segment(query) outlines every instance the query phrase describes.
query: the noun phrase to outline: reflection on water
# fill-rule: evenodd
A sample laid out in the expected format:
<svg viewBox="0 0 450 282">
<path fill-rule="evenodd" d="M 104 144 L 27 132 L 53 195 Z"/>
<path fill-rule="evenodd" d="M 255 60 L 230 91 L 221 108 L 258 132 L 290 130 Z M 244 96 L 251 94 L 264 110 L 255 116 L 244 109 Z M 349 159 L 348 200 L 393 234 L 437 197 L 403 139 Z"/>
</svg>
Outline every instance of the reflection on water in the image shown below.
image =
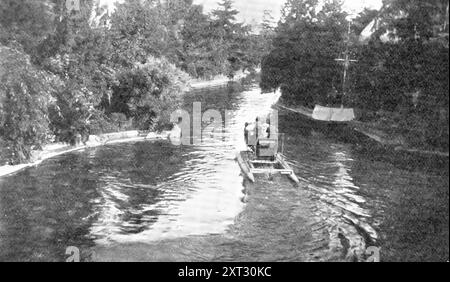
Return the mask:
<svg viewBox="0 0 450 282">
<path fill-rule="evenodd" d="M 173 174 L 153 185 L 143 184 L 124 177 L 118 177 L 106 179 L 108 184 L 101 188 L 104 202 L 98 207 L 98 219 L 93 225 L 91 233 L 98 238 L 97 243 L 101 244 L 109 241 L 122 242 L 146 242 L 161 239 L 173 238 L 191 235 L 220 233 L 224 231 L 227 225 L 231 224 L 235 215 L 241 210 L 243 205 L 240 199 L 242 195 L 242 180 L 239 176 L 240 171 L 232 164 L 232 159 L 225 159 L 220 152 L 210 155 L 204 151 L 186 147 L 180 149 L 166 148 L 166 151 L 175 150 L 182 157 L 175 162 L 180 164 Z M 125 205 L 133 202 L 125 187 L 143 192 L 135 198 L 137 206 L 129 207 Z M 167 151 L 162 156 L 151 156 L 166 162 Z M 149 170 L 158 169 L 154 165 L 145 168 Z M 220 166 L 220 171 L 215 170 L 214 165 Z M 217 157 L 223 157 L 221 161 L 217 161 Z M 127 185 L 128 181 L 132 182 Z"/>
<path fill-rule="evenodd" d="M 299 129 L 293 128 L 297 117 L 287 114 L 281 124 L 282 130 L 289 133 L 291 143 L 287 145 L 288 150 L 287 154 L 297 166 L 297 173 L 303 173 L 303 180 L 311 191 L 317 198 L 318 213 L 327 216 L 322 220 L 330 222 L 328 227 L 333 230 L 338 230 L 338 235 L 342 246 L 347 246 L 350 250 L 361 241 L 361 245 L 381 247 L 381 259 L 399 261 L 436 260 L 440 261 L 448 259 L 448 160 L 435 160 L 445 164 L 436 170 L 434 164 L 416 166 L 423 161 L 419 158 L 407 158 L 411 163 L 405 166 L 405 160 L 387 156 L 380 157 L 362 152 L 350 145 L 338 143 L 324 135 L 305 128 Z M 357 248 L 353 248 L 358 253 Z"/>
<path fill-rule="evenodd" d="M 116 176 L 106 175 L 105 186 L 100 188 L 103 202 L 98 211 L 98 220 L 91 229 L 91 234 L 98 238 L 96 244 L 104 244 L 110 242 L 128 243 L 133 242 L 150 242 L 156 240 L 171 239 L 193 235 L 216 234 L 224 233 L 229 225 L 233 224 L 235 216 L 243 209 L 243 187 L 239 169 L 234 160 L 237 149 L 243 147 L 242 132 L 244 121 L 254 119 L 259 114 L 270 111 L 270 107 L 278 98 L 278 93 L 266 97 L 269 99 L 261 99 L 259 89 L 253 89 L 238 97 L 229 97 L 230 93 L 225 92 L 226 97 L 216 96 L 207 97 L 208 93 L 203 93 L 200 97 L 196 93 L 186 99 L 184 108 L 190 111 L 194 102 L 201 102 L 206 109 L 216 109 L 223 114 L 225 110 L 233 110 L 230 121 L 220 141 L 211 139 L 209 133 L 199 146 L 184 146 L 178 149 L 168 144 L 162 145 L 151 156 L 144 150 L 134 155 L 135 160 L 144 159 L 152 163 L 148 166 L 144 163 L 140 163 L 135 167 L 142 173 L 152 170 L 160 178 L 161 170 L 170 169 L 170 175 L 151 186 L 137 182 L 141 177 L 130 179 L 120 174 Z M 130 200 L 126 193 L 127 189 L 149 191 L 154 191 L 154 195 L 150 195 L 149 203 L 139 201 L 140 205 L 132 209 L 123 209 Z M 130 222 L 125 219 L 139 217 L 139 221 Z M 230 102 L 223 105 L 224 100 Z"/>
<path fill-rule="evenodd" d="M 286 133 L 284 154 L 300 178 L 302 184 L 298 188 L 282 176 L 261 175 L 256 184 L 249 183 L 241 176 L 239 167 L 234 159 L 237 150 L 244 148 L 243 133 L 244 123 L 271 111 L 270 106 L 279 98 L 277 94 L 261 95 L 257 88 L 244 91 L 212 90 L 191 93 L 186 96 L 184 109 L 192 113 L 192 102 L 201 102 L 203 111 L 214 109 L 223 113 L 228 109 L 232 115 L 229 127 L 225 128 L 222 140 L 204 139 L 201 145 L 176 147 L 167 142 L 142 142 L 101 147 L 57 157 L 12 176 L 0 179 L 0 260 L 64 260 L 66 246 L 77 246 L 82 252 L 82 259 L 108 260 L 195 261 L 209 260 L 224 261 L 306 261 L 365 260 L 367 246 L 380 246 L 382 260 L 435 260 L 448 259 L 448 166 L 436 171 L 407 169 L 396 166 L 396 162 L 381 161 L 346 144 L 337 141 L 318 131 L 302 127 L 296 115 L 282 114 L 279 119 L 280 131 Z"/>
</svg>

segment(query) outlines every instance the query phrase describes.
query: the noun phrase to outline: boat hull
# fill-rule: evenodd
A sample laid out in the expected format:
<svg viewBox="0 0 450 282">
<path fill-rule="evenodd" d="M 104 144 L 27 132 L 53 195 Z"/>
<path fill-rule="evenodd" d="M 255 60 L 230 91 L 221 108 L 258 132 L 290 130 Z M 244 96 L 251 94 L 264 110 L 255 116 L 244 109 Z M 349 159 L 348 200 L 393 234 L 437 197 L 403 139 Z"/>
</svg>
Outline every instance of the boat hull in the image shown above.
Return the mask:
<svg viewBox="0 0 450 282">
<path fill-rule="evenodd" d="M 285 175 L 294 182 L 298 184 L 299 180 L 295 173 L 292 169 L 283 158 L 281 155 L 277 154 L 277 155 L 274 161 L 260 160 L 252 160 L 251 157 L 254 153 L 250 151 L 242 151 L 237 154 L 236 159 L 242 171 L 246 178 L 250 180 L 251 182 L 255 182 L 255 175 L 260 174 L 280 174 Z M 264 167 L 258 167 L 258 165 L 264 165 Z"/>
<path fill-rule="evenodd" d="M 251 182 L 255 182 L 255 178 L 252 172 L 248 161 L 248 156 L 246 155 L 250 152 L 246 151 L 242 151 L 238 153 L 236 157 L 238 163 L 243 173 Z"/>
</svg>

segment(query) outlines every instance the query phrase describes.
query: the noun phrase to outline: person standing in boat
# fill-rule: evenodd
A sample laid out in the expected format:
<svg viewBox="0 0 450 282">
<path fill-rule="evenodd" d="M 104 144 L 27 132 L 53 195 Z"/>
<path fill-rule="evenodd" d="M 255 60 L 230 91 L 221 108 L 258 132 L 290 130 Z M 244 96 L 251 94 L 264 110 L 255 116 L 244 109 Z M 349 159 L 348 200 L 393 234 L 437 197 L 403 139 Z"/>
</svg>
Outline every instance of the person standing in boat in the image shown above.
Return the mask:
<svg viewBox="0 0 450 282">
<path fill-rule="evenodd" d="M 254 123 L 250 123 L 246 122 L 245 124 L 244 131 L 244 136 L 245 142 L 247 146 L 254 150 L 257 148 L 258 140 L 261 139 L 266 139 L 270 137 L 270 120 L 268 123 L 267 121 L 263 123 L 260 122 L 260 117 L 257 117 Z"/>
<path fill-rule="evenodd" d="M 247 128 L 249 125 L 248 121 L 247 123 L 246 121 L 244 128 L 244 136 L 245 144 L 248 145 L 248 137 L 249 133 Z"/>
<path fill-rule="evenodd" d="M 266 119 L 258 117 L 257 119 L 256 117 L 256 127 L 257 131 L 256 136 L 257 134 L 257 139 L 265 138 L 269 138 L 268 137 L 270 121 L 268 116 Z M 263 120 L 263 122 L 260 121 Z"/>
<path fill-rule="evenodd" d="M 246 122 L 245 124 L 244 135 L 245 141 L 247 146 L 253 150 L 254 150 L 256 145 L 257 139 L 256 124 L 254 123 L 250 123 Z"/>
<path fill-rule="evenodd" d="M 260 131 L 264 134 L 260 137 L 265 138 L 270 138 L 270 114 L 268 117 L 267 115 L 266 122 L 261 125 L 262 131 Z"/>
</svg>

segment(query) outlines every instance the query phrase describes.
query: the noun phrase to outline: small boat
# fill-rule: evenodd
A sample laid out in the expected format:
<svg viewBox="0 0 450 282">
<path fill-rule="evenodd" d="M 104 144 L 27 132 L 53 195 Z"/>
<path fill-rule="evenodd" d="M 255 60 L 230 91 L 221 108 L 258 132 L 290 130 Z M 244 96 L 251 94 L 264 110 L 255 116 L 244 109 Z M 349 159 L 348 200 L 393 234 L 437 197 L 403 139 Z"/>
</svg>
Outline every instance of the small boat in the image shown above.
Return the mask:
<svg viewBox="0 0 450 282">
<path fill-rule="evenodd" d="M 288 176 L 291 180 L 298 184 L 299 180 L 292 168 L 290 167 L 284 159 L 281 154 L 276 154 L 275 160 L 261 160 L 256 158 L 254 152 L 250 150 L 242 151 L 238 153 L 236 158 L 240 166 L 243 173 L 251 182 L 255 182 L 255 175 L 260 174 L 268 174 L 270 175 L 279 174 Z"/>
<path fill-rule="evenodd" d="M 257 117 L 255 124 L 246 123 L 244 133 L 247 150 L 238 152 L 236 158 L 243 173 L 250 181 L 255 182 L 255 175 L 260 174 L 279 174 L 286 175 L 297 184 L 299 181 L 293 170 L 284 159 L 282 153 L 284 146 L 283 138 L 281 138 L 281 144 L 279 143 L 280 135 L 276 132 L 275 128 L 270 129 L 267 123 L 261 123 Z M 281 153 L 277 150 L 281 147 Z"/>
</svg>

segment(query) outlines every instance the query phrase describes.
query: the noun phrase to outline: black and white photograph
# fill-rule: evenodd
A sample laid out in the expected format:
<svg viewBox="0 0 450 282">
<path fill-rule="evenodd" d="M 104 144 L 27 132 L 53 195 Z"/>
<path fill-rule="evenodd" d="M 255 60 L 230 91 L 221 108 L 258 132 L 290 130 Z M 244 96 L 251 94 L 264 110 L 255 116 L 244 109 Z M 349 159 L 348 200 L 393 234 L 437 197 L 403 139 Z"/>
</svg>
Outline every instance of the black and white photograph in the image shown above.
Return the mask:
<svg viewBox="0 0 450 282">
<path fill-rule="evenodd" d="M 0 262 L 148 262 L 180 265 L 166 273 L 171 277 L 205 280 L 230 277 L 277 278 L 279 263 L 328 262 L 449 262 L 449 0 L 0 0 Z M 194 263 L 217 263 L 204 268 Z"/>
</svg>

